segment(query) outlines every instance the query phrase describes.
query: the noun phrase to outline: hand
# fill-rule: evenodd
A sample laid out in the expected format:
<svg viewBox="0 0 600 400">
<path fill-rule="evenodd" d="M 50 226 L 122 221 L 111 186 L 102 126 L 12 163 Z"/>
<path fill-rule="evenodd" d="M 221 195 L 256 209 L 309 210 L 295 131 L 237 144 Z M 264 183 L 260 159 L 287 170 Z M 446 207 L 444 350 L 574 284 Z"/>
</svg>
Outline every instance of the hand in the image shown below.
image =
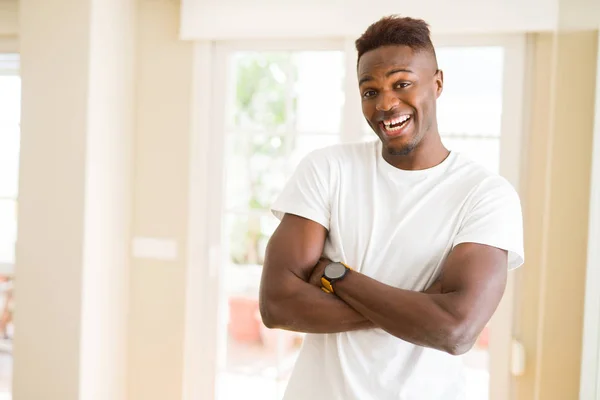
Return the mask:
<svg viewBox="0 0 600 400">
<path fill-rule="evenodd" d="M 324 257 L 321 257 L 311 273 L 308 282 L 309 283 L 320 288 L 321 288 L 321 278 L 323 275 L 325 267 L 332 262 L 332 261 Z"/>
</svg>

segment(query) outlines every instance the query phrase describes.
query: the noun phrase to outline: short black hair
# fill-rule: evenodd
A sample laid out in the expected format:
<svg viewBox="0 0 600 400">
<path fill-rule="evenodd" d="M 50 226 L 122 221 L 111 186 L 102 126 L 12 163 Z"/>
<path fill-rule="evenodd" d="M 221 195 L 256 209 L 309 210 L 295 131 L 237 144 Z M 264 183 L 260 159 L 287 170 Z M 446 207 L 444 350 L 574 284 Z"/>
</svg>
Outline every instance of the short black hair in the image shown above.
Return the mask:
<svg viewBox="0 0 600 400">
<path fill-rule="evenodd" d="M 430 31 L 429 26 L 424 20 L 407 17 L 402 17 L 395 15 L 391 15 L 382 18 L 378 21 L 370 25 L 367 29 L 355 42 L 359 60 L 364 53 L 371 51 L 384 46 L 395 45 L 402 45 L 407 46 L 416 51 L 429 51 L 435 56 L 435 52 L 434 47 L 430 38 Z"/>
</svg>

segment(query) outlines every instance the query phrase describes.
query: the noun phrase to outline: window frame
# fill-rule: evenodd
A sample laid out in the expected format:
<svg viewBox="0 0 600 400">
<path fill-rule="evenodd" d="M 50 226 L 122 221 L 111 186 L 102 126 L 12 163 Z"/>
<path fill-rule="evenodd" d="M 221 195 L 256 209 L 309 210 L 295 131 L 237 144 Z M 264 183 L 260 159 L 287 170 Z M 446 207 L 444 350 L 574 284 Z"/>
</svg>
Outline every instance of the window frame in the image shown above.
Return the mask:
<svg viewBox="0 0 600 400">
<path fill-rule="evenodd" d="M 219 269 L 222 262 L 221 242 L 224 177 L 210 172 L 224 171 L 223 134 L 225 127 L 225 91 L 227 56 L 235 51 L 341 50 L 345 52 L 346 76 L 344 83 L 345 92 L 358 94 L 356 83 L 356 57 L 353 38 L 335 40 L 314 38 L 314 40 L 264 40 L 196 41 L 194 53 L 194 80 L 192 105 L 190 181 L 186 305 L 184 336 L 184 375 L 182 385 L 184 399 L 214 398 L 218 366 L 218 334 L 219 330 L 217 313 L 220 292 Z M 523 161 L 524 134 L 525 77 L 528 48 L 528 43 L 524 34 L 464 36 L 466 35 L 432 36 L 436 47 L 502 46 L 505 51 L 500 167 L 500 172 L 520 191 L 520 178 Z M 514 274 L 510 274 L 508 285 L 503 299 L 490 323 L 490 400 L 509 400 L 511 391 L 511 357 L 515 287 Z M 344 105 L 340 141 L 345 142 L 362 140 L 362 113 L 359 102 L 351 101 Z"/>
</svg>

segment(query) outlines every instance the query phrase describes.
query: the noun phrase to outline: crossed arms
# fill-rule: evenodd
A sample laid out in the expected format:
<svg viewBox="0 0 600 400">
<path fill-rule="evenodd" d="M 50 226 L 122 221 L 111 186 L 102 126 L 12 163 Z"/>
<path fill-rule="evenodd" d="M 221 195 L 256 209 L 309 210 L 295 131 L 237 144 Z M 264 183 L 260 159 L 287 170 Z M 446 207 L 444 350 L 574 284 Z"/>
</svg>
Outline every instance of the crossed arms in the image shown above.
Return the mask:
<svg viewBox="0 0 600 400">
<path fill-rule="evenodd" d="M 423 293 L 400 289 L 384 284 L 357 272 L 351 272 L 342 280 L 335 284 L 335 295 L 327 294 L 320 289 L 319 279 L 327 262 L 321 259 L 327 231 L 324 227 L 313 221 L 287 213 L 271 238 L 267 247 L 260 289 L 260 310 L 263 321 L 267 327 L 310 333 L 334 333 L 373 328 L 380 328 L 401 339 L 415 344 L 440 350 L 455 355 L 462 354 L 470 349 L 497 307 L 505 289 L 507 274 L 507 252 L 498 248 L 472 243 L 461 243 L 453 249 L 443 266 L 441 279 Z"/>
</svg>

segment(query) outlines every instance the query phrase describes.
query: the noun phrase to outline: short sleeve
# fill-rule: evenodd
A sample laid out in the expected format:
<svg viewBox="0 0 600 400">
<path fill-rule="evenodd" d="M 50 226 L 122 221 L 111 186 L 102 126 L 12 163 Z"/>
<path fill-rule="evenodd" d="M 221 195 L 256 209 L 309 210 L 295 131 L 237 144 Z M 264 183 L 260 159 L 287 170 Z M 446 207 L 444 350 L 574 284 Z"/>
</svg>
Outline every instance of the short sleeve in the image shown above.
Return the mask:
<svg viewBox="0 0 600 400">
<path fill-rule="evenodd" d="M 329 164 L 325 152 L 321 151 L 314 151 L 302 159 L 292 176 L 276 200 L 272 205 L 271 210 L 275 217 L 281 220 L 286 213 L 295 215 L 312 220 L 329 229 L 330 213 L 330 198 L 329 194 L 330 170 Z"/>
<path fill-rule="evenodd" d="M 456 237 L 453 245 L 470 242 L 483 244 L 503 249 L 508 251 L 508 270 L 514 269 L 522 265 L 524 261 L 523 226 L 521 203 L 517 193 L 509 182 L 500 177 L 490 177 L 481 183 L 474 194 L 473 200 Z"/>
</svg>

